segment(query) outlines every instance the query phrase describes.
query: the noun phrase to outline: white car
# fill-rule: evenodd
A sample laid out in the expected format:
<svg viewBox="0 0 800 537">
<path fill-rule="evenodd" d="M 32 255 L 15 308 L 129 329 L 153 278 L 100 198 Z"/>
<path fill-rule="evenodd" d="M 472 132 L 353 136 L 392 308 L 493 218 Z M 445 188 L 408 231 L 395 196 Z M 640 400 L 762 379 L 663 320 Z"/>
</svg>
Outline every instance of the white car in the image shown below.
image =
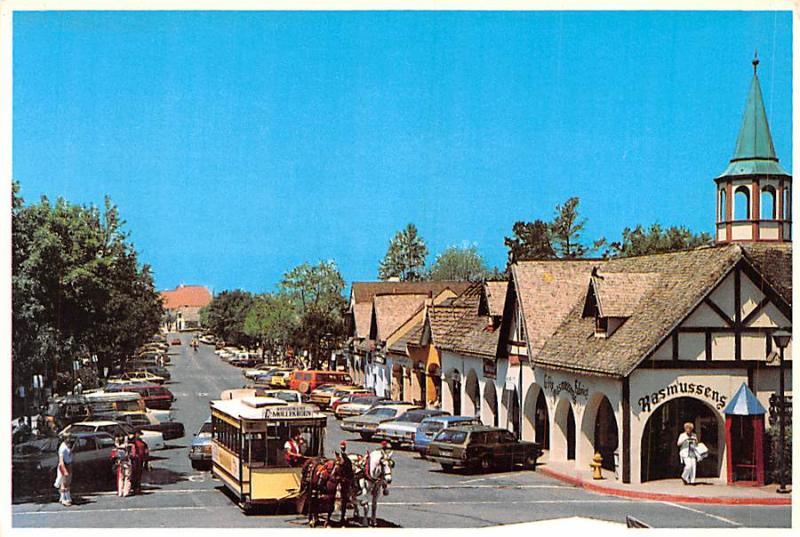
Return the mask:
<svg viewBox="0 0 800 537">
<path fill-rule="evenodd" d="M 64 435 L 79 432 L 107 432 L 113 437 L 132 434 L 134 430 L 131 426 L 116 421 L 106 420 L 98 420 L 96 421 L 90 421 L 78 422 L 70 425 L 61 431 L 60 435 Z M 141 436 L 142 440 L 146 443 L 150 451 L 160 450 L 165 448 L 165 444 L 162 432 L 152 431 L 142 431 Z"/>
</svg>

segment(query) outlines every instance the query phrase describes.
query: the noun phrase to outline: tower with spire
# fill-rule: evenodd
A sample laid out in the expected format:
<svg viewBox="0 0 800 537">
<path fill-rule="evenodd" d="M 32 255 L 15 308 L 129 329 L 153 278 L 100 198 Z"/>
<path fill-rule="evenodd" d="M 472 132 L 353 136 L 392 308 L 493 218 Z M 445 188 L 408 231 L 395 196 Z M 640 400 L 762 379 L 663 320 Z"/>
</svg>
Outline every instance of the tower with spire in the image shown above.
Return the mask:
<svg viewBox="0 0 800 537">
<path fill-rule="evenodd" d="M 753 74 L 734 154 L 724 172 L 715 179 L 717 186 L 717 207 L 716 240 L 721 243 L 736 242 L 788 242 L 791 237 L 791 175 L 785 171 L 776 155 L 768 123 L 757 72 L 759 62 L 757 52 L 752 62 Z"/>
</svg>

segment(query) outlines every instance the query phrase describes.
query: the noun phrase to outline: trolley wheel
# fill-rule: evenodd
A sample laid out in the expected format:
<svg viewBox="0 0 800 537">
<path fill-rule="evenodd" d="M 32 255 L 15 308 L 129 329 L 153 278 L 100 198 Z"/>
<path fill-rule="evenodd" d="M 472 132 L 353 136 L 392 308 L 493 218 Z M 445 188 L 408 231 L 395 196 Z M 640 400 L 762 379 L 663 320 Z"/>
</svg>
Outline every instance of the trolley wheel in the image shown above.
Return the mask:
<svg viewBox="0 0 800 537">
<path fill-rule="evenodd" d="M 201 465 L 199 461 L 195 460 L 192 460 L 191 463 L 192 468 L 196 470 L 200 470 L 201 469 Z"/>
<path fill-rule="evenodd" d="M 254 505 L 248 500 L 247 500 L 243 502 L 240 502 L 240 507 L 244 513 L 246 515 L 251 515 L 254 509 Z"/>
<path fill-rule="evenodd" d="M 365 433 L 363 432 L 359 434 L 363 440 L 368 441 L 372 439 L 373 435 L 373 433 Z"/>
<path fill-rule="evenodd" d="M 443 471 L 448 473 L 453 471 L 454 467 L 454 465 L 453 464 L 445 463 L 441 463 L 441 466 Z"/>
</svg>

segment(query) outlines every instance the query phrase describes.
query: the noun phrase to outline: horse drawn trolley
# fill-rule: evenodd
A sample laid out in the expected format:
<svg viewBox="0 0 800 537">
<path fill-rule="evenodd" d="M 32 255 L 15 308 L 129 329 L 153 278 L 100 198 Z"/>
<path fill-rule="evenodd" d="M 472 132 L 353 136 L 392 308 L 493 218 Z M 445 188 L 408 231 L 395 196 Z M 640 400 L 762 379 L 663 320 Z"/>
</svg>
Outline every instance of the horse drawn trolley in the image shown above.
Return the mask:
<svg viewBox="0 0 800 537">
<path fill-rule="evenodd" d="M 238 500 L 241 508 L 247 513 L 257 504 L 273 505 L 295 499 L 299 496 L 302 470 L 297 458 L 288 455 L 285 447 L 291 439 L 302 439 L 303 458 L 323 456 L 326 416 L 310 405 L 290 405 L 285 401 L 276 398 L 253 396 L 211 402 L 212 432 L 212 453 L 213 473 Z"/>
</svg>

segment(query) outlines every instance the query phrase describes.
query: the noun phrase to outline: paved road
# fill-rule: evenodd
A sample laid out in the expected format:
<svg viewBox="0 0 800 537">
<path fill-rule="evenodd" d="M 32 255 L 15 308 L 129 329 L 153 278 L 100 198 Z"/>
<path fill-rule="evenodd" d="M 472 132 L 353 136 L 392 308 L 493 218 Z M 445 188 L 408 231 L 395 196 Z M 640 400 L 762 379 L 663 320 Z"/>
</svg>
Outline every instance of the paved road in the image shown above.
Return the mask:
<svg viewBox="0 0 800 537">
<path fill-rule="evenodd" d="M 435 466 L 406 451 L 395 450 L 394 484 L 380 505 L 378 513 L 381 525 L 407 527 L 478 527 L 577 516 L 623 523 L 626 515 L 631 515 L 656 527 L 789 527 L 790 507 L 713 506 L 641 501 L 594 494 L 556 481 L 536 472 L 524 471 L 478 475 L 463 473 L 445 474 Z M 182 347 L 173 347 L 171 371 L 173 380 L 168 386 L 176 395 L 175 414 L 186 425 L 187 437 L 171 441 L 168 449 L 155 453 L 160 458 L 152 463 L 154 470 L 145 476 L 145 495 L 119 499 L 109 491 L 82 495 L 71 509 L 57 504 L 55 496 L 15 502 L 13 506 L 13 526 L 21 527 L 303 527 L 303 520 L 292 513 L 244 515 L 208 472 L 193 470 L 187 456 L 187 447 L 193 434 L 208 416 L 208 403 L 224 389 L 242 386 L 242 371 L 219 360 L 211 347 L 203 346 L 195 354 L 188 345 L 190 334 L 181 334 Z M 347 438 L 350 451 L 363 451 L 375 444 L 366 443 L 341 431 L 336 420 L 331 416 L 327 436 L 328 454 L 343 439 Z"/>
</svg>

